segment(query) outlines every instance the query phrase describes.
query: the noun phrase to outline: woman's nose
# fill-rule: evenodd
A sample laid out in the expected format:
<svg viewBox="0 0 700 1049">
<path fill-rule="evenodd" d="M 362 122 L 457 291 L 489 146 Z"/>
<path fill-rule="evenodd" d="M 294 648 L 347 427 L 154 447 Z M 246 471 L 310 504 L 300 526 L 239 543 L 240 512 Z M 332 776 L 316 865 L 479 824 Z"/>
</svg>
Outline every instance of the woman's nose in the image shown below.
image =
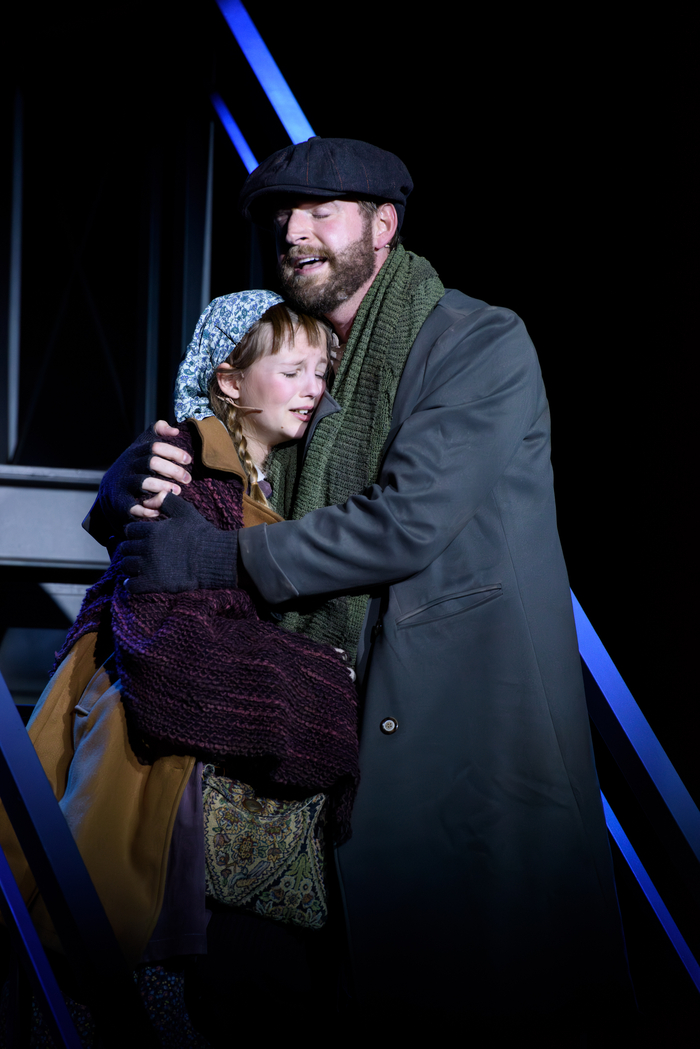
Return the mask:
<svg viewBox="0 0 700 1049">
<path fill-rule="evenodd" d="M 320 398 L 325 388 L 325 379 L 316 375 L 312 375 L 306 385 L 306 395 L 307 395 L 315 399 Z"/>
</svg>

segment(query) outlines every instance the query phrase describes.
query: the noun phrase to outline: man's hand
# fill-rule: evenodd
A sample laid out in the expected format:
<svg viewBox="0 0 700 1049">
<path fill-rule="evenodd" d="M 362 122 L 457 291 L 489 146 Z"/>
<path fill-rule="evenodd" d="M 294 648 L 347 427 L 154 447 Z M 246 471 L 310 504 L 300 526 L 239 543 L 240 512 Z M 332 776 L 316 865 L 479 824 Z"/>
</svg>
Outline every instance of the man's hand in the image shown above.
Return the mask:
<svg viewBox="0 0 700 1049">
<path fill-rule="evenodd" d="M 168 520 L 155 522 L 133 522 L 126 527 L 127 540 L 119 546 L 119 552 L 123 557 L 122 568 L 128 579 L 127 589 L 133 593 L 154 592 L 175 593 L 203 588 L 215 589 L 236 587 L 237 583 L 237 563 L 238 539 L 236 531 L 221 531 L 208 522 L 189 504 L 168 493 L 162 505 L 162 512 L 167 515 Z"/>
<path fill-rule="evenodd" d="M 185 452 L 172 445 L 161 442 L 153 442 L 150 448 L 151 456 L 148 462 L 148 469 L 152 472 L 144 478 L 141 487 L 142 492 L 150 492 L 154 494 L 130 507 L 129 512 L 135 518 L 154 518 L 158 516 L 165 497 L 170 493 L 179 495 L 181 490 L 177 482 L 189 484 L 192 476 L 183 467 L 191 463 L 191 457 Z M 152 428 L 153 434 L 165 438 L 178 436 L 178 430 L 160 419 Z"/>
<path fill-rule="evenodd" d="M 104 518 L 112 528 L 119 528 L 134 517 L 155 518 L 166 494 L 180 494 L 180 484 L 189 484 L 191 477 L 184 467 L 191 462 L 191 456 L 172 445 L 158 441 L 157 437 L 177 437 L 178 431 L 161 420 L 140 435 L 109 469 L 103 477 L 98 496 L 98 502 Z"/>
</svg>

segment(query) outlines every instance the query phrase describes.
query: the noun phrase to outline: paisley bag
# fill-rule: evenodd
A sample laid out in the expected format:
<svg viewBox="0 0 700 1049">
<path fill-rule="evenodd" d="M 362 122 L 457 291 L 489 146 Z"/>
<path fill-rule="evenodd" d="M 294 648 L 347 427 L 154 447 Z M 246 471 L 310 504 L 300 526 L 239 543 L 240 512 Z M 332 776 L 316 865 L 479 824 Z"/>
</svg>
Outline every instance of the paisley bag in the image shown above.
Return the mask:
<svg viewBox="0 0 700 1049">
<path fill-rule="evenodd" d="M 327 902 L 324 878 L 325 871 L 324 824 L 326 795 L 321 793 L 302 801 L 282 801 L 259 797 L 248 785 L 216 773 L 214 766 L 206 765 L 203 774 L 204 826 L 207 894 L 225 905 L 239 907 L 265 917 L 314 929 L 321 929 L 327 920 Z"/>
</svg>

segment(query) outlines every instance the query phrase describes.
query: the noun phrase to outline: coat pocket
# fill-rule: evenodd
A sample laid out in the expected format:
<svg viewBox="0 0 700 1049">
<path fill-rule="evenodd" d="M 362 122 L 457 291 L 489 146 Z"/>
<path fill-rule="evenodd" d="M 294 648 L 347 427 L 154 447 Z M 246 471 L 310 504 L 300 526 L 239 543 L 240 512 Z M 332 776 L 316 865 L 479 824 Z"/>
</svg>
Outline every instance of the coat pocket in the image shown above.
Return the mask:
<svg viewBox="0 0 700 1049">
<path fill-rule="evenodd" d="M 398 617 L 396 621 L 396 629 L 401 629 L 424 624 L 461 614 L 492 600 L 500 596 L 502 592 L 502 585 L 499 583 L 440 597 Z"/>
</svg>

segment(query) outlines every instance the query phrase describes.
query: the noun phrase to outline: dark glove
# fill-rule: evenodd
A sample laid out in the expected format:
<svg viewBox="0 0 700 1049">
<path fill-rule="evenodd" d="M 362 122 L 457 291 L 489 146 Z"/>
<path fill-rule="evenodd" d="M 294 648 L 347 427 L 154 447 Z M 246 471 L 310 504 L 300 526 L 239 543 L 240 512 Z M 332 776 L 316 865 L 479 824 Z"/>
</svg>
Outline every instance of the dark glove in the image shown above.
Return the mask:
<svg viewBox="0 0 700 1049">
<path fill-rule="evenodd" d="M 99 489 L 97 501 L 104 517 L 114 531 L 134 519 L 129 512 L 130 508 L 144 496 L 142 485 L 146 477 L 154 475 L 149 466 L 153 443 L 161 440 L 151 426 L 135 440 L 104 474 Z"/>
<path fill-rule="evenodd" d="M 235 587 L 237 583 L 237 565 L 238 537 L 235 531 L 221 531 L 204 519 L 193 506 L 176 496 L 168 494 L 163 503 L 162 512 L 167 515 L 168 520 L 135 522 L 128 525 L 126 531 L 127 540 L 118 548 L 123 558 L 122 567 L 128 579 L 127 589 L 133 593 L 154 592 L 175 593 L 202 588 L 214 589 Z"/>
</svg>

